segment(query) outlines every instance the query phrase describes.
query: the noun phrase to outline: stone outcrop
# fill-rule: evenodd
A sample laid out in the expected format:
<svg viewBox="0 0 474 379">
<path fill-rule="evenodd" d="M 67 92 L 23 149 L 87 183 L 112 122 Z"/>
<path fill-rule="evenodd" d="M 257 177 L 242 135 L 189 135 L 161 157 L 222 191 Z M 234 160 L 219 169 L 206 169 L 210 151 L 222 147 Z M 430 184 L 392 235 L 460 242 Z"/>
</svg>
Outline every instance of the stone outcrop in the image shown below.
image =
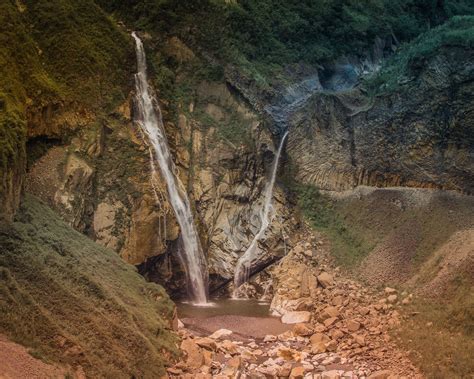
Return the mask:
<svg viewBox="0 0 474 379">
<path fill-rule="evenodd" d="M 454 47 L 442 50 L 419 67 L 413 76 L 396 91 L 381 94 L 371 98 L 360 88 L 338 92 L 323 92 L 315 94 L 304 106 L 290 117 L 290 131 L 287 149 L 289 157 L 297 170 L 297 178 L 302 182 L 315 185 L 325 190 L 345 190 L 359 185 L 382 186 L 405 186 L 450 189 L 473 194 L 474 173 L 473 169 L 474 137 L 473 133 L 474 119 L 471 110 L 474 104 L 474 69 L 469 63 L 473 57 L 472 51 Z"/>
<path fill-rule="evenodd" d="M 151 177 L 149 150 L 133 122 L 133 105 L 128 102 L 118 107 L 111 116 L 100 125 L 87 114 L 82 120 L 74 119 L 81 127 L 75 133 L 69 144 L 53 147 L 30 167 L 27 180 L 27 190 L 45 200 L 63 216 L 72 226 L 94 238 L 97 242 L 118 252 L 125 261 L 139 266 L 140 271 L 148 278 L 166 285 L 172 293 L 183 294 L 184 274 L 174 254 L 179 236 L 179 228 L 169 202 L 165 183 L 159 176 Z M 195 97 L 188 103 L 183 103 L 174 123 L 163 105 L 166 132 L 180 179 L 190 196 L 203 247 L 208 256 L 211 289 L 218 288 L 233 278 L 233 271 L 237 260 L 246 250 L 260 226 L 260 209 L 263 205 L 264 189 L 275 152 L 275 145 L 271 135 L 254 112 L 222 83 L 202 81 L 197 87 Z M 276 185 L 274 200 L 275 217 L 260 246 L 262 255 L 255 267 L 256 272 L 284 255 L 290 227 L 284 225 L 290 216 L 284 193 Z"/>
</svg>

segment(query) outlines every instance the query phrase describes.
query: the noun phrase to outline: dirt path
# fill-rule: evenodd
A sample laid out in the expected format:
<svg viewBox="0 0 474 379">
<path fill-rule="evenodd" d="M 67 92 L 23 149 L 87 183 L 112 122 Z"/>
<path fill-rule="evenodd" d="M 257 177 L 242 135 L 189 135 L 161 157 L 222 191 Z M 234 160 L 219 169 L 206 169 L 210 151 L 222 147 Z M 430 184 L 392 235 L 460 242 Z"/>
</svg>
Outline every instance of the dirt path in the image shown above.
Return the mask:
<svg viewBox="0 0 474 379">
<path fill-rule="evenodd" d="M 45 363 L 31 356 L 25 347 L 10 341 L 4 336 L 0 334 L 0 379 L 45 379 L 64 378 L 66 373 L 62 370 L 54 366 Z"/>
</svg>

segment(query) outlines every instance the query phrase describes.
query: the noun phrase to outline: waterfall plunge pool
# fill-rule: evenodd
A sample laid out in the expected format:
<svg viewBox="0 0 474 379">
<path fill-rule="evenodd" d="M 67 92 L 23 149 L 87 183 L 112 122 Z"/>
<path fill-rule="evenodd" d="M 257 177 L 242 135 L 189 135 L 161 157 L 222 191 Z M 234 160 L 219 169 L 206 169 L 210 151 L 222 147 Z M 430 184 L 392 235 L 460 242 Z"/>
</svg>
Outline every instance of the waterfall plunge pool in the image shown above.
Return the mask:
<svg viewBox="0 0 474 379">
<path fill-rule="evenodd" d="M 201 307 L 193 305 L 189 303 L 177 303 L 178 316 L 187 329 L 191 330 L 194 334 L 202 336 L 207 336 L 220 329 L 228 329 L 233 331 L 232 339 L 263 339 L 267 334 L 277 335 L 291 329 L 291 325 L 282 324 L 279 317 L 271 316 L 269 310 L 269 303 L 260 301 L 253 299 L 238 299 L 224 298 L 211 300 L 210 306 Z"/>
<path fill-rule="evenodd" d="M 179 318 L 206 318 L 216 316 L 232 315 L 236 316 L 259 317 L 270 317 L 269 306 L 271 305 L 267 302 L 259 301 L 255 299 L 243 299 L 221 298 L 212 300 L 204 306 L 197 306 L 189 302 L 183 302 L 177 303 L 178 312 Z"/>
</svg>

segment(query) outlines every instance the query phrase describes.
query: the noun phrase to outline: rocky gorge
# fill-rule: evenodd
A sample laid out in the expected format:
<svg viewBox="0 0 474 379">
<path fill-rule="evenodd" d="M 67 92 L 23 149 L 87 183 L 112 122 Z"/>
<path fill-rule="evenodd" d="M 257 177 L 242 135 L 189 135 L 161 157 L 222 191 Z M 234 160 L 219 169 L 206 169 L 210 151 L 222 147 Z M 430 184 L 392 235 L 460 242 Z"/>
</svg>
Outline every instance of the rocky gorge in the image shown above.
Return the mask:
<svg viewBox="0 0 474 379">
<path fill-rule="evenodd" d="M 343 378 L 444 377 L 469 374 L 470 331 L 472 295 L 474 208 L 472 197 L 474 178 L 473 89 L 472 40 L 446 38 L 472 30 L 472 15 L 457 16 L 402 46 L 393 33 L 371 38 L 361 53 L 342 52 L 323 63 L 290 62 L 270 75 L 255 65 L 219 53 L 208 35 L 208 47 L 201 40 L 205 34 L 188 15 L 212 14 L 213 4 L 181 5 L 171 1 L 156 13 L 159 20 L 173 19 L 181 29 L 159 30 L 147 22 L 129 19 L 141 7 L 88 0 L 55 0 L 54 5 L 45 2 L 15 1 L 2 6 L 5 24 L 16 31 L 21 57 L 2 49 L 0 112 L 2 146 L 0 255 L 0 334 L 27 347 L 51 367 L 52 376 L 95 377 L 238 377 Z M 225 314 L 201 317 L 198 310 L 187 315 L 181 303 L 189 298 L 188 269 L 179 258 L 182 234 L 168 185 L 150 148 L 150 140 L 139 123 L 140 109 L 132 76 L 137 72 L 132 27 L 145 47 L 149 88 L 155 92 L 154 109 L 160 114 L 178 188 L 186 194 L 208 270 L 208 294 L 220 313 L 220 301 L 235 295 L 234 276 L 239 260 L 255 241 L 257 255 L 248 271 L 249 280 L 240 287 L 241 308 L 264 307 L 266 314 Z M 434 352 L 428 346 L 448 338 L 458 342 Z M 115 357 L 108 358 L 94 346 L 110 343 Z M 225 12 L 247 7 L 239 2 L 221 2 Z M 87 310 L 99 307 L 89 317 L 72 305 L 78 302 Z M 22 377 L 21 371 L 10 373 L 0 365 L 0 376 Z M 262 229 L 264 208 L 270 209 L 269 227 Z M 266 192 L 274 170 L 276 180 L 269 200 Z M 411 55 L 410 49 L 428 51 L 425 56 Z M 433 51 L 422 45 L 426 39 L 436 47 Z M 58 297 L 47 294 L 52 282 Z M 0 28 L 3 42 L 11 35 Z M 110 329 L 100 327 L 106 321 L 112 321 Z M 86 319 L 91 331 L 79 325 Z M 407 64 L 400 70 L 398 58 Z M 70 64 L 62 64 L 61 53 Z"/>
</svg>

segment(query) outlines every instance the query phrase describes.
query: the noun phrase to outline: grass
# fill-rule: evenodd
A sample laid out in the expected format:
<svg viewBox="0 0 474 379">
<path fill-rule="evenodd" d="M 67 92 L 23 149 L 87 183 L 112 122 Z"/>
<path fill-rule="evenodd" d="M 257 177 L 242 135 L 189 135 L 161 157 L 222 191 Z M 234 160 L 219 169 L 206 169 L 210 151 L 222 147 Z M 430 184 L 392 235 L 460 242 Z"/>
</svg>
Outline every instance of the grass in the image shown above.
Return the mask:
<svg viewBox="0 0 474 379">
<path fill-rule="evenodd" d="M 335 259 L 337 264 L 349 269 L 356 267 L 367 254 L 371 251 L 374 246 L 368 239 L 353 231 L 338 212 L 334 203 L 326 196 L 320 193 L 317 188 L 309 185 L 295 185 L 298 205 L 303 215 L 310 223 L 312 227 L 324 233 L 331 240 L 332 246 L 331 251 Z"/>
<path fill-rule="evenodd" d="M 164 374 L 164 365 L 177 355 L 176 335 L 169 329 L 175 306 L 160 286 L 145 281 L 136 271 L 134 267 L 123 262 L 117 254 L 96 244 L 61 221 L 53 212 L 34 197 L 26 195 L 15 223 L 9 225 L 3 224 L 0 229 L 0 332 L 35 351 L 35 355 L 45 360 L 73 366 L 81 365 L 88 376 L 118 378 L 141 377 L 146 378 L 159 377 Z"/>
<path fill-rule="evenodd" d="M 455 47 L 467 49 L 474 49 L 474 16 L 455 16 L 445 23 L 422 34 L 413 40 L 401 46 L 396 54 L 385 63 L 381 71 L 372 77 L 368 78 L 365 83 L 371 93 L 391 92 L 402 89 L 402 84 L 413 79 L 419 70 L 426 66 L 425 62 L 436 55 L 440 55 L 443 49 L 447 47 Z"/>
<path fill-rule="evenodd" d="M 472 377 L 474 370 L 474 362 L 471 355 L 474 350 L 474 293 L 472 289 L 472 278 L 459 278 L 457 286 L 453 287 L 446 298 L 438 299 L 417 299 L 403 311 L 407 318 L 395 332 L 395 336 L 403 347 L 411 352 L 411 357 L 416 365 L 421 368 L 425 375 L 430 378 L 465 378 Z"/>
<path fill-rule="evenodd" d="M 87 109 L 96 113 L 107 113 L 125 99 L 130 75 L 128 62 L 133 62 L 129 58 L 133 52 L 131 41 L 92 0 L 34 0 L 10 1 L 0 3 L 0 202 L 7 205 L 18 191 L 20 178 L 24 173 L 27 159 L 26 155 L 27 123 L 32 115 L 47 115 L 50 109 L 61 110 L 65 105 L 70 112 Z M 1 207 L 0 212 L 8 219 L 11 211 Z"/>
<path fill-rule="evenodd" d="M 358 266 L 376 244 L 392 233 L 399 233 L 399 238 L 411 238 L 400 233 L 398 229 L 408 225 L 417 230 L 417 245 L 411 253 L 411 275 L 419 273 L 421 265 L 458 230 L 462 230 L 472 224 L 472 209 L 470 201 L 444 195 L 439 195 L 424 206 L 394 206 L 394 202 L 397 198 L 397 192 L 388 190 L 380 191 L 361 198 L 352 198 L 335 201 L 325 196 L 312 186 L 291 185 L 296 195 L 301 212 L 314 228 L 328 236 L 331 242 L 331 251 L 337 263 L 355 273 Z M 473 279 L 459 273 L 442 297 L 428 298 L 415 297 L 413 303 L 401 308 L 405 320 L 393 333 L 402 347 L 408 351 L 415 364 L 430 378 L 469 378 L 474 372 L 474 362 L 471 355 L 474 350 L 474 302 Z M 424 275 L 417 283 L 418 286 L 430 281 L 433 277 Z"/>
</svg>

